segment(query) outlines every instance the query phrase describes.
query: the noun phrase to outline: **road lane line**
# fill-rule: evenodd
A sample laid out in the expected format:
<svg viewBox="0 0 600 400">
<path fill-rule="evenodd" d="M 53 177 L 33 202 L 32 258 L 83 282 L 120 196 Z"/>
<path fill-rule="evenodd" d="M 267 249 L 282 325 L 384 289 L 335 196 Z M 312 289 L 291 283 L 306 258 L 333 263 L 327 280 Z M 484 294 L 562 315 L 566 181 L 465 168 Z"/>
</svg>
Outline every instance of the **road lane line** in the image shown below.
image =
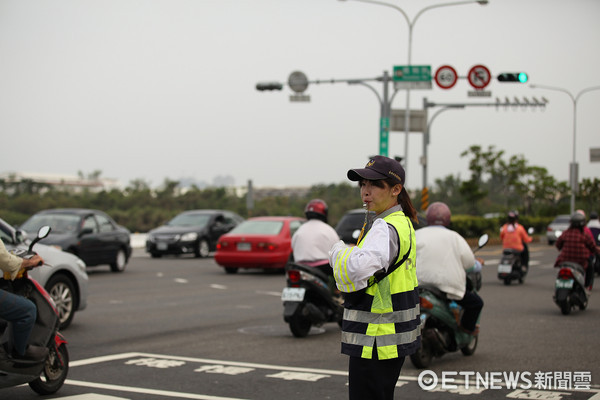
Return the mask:
<svg viewBox="0 0 600 400">
<path fill-rule="evenodd" d="M 64 383 L 75 386 L 80 386 L 88 388 L 102 389 L 127 392 L 153 395 L 170 397 L 200 400 L 247 400 L 241 398 L 223 397 L 180 392 L 133 387 L 109 384 L 104 384 L 81 381 L 67 379 Z"/>
</svg>

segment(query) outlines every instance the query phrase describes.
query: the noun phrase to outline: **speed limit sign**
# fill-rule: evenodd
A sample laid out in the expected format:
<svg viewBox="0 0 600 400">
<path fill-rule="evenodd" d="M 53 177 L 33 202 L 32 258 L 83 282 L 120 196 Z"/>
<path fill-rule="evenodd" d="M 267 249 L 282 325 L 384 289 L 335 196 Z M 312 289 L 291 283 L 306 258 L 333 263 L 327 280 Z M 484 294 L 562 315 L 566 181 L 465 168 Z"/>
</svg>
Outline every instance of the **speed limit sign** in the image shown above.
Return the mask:
<svg viewBox="0 0 600 400">
<path fill-rule="evenodd" d="M 448 65 L 443 65 L 437 69 L 434 79 L 438 86 L 443 89 L 449 89 L 453 87 L 457 82 L 458 76 L 456 70 L 452 67 Z"/>
</svg>

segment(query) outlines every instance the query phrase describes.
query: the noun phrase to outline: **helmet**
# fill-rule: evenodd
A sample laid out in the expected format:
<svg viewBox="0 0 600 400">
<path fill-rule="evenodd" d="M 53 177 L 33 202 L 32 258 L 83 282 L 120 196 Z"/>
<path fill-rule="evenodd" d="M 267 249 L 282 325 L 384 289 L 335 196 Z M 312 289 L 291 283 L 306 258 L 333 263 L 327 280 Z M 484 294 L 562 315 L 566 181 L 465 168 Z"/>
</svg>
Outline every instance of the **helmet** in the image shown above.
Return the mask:
<svg viewBox="0 0 600 400">
<path fill-rule="evenodd" d="M 577 228 L 582 228 L 585 226 L 586 220 L 585 216 L 579 212 L 575 212 L 575 213 L 571 215 L 570 222 L 571 226 Z"/>
<path fill-rule="evenodd" d="M 427 225 L 438 225 L 449 226 L 451 217 L 451 212 L 449 208 L 445 203 L 441 202 L 434 202 L 427 208 L 426 215 Z"/>
<path fill-rule="evenodd" d="M 518 219 L 518 213 L 514 211 L 509 211 L 507 215 L 507 218 L 509 223 L 513 223 L 517 221 Z"/>
<path fill-rule="evenodd" d="M 304 212 L 307 219 L 314 219 L 314 218 L 322 220 L 323 222 L 327 222 L 328 214 L 328 207 L 325 201 L 318 199 L 314 199 L 309 201 L 306 206 Z"/>
<path fill-rule="evenodd" d="M 590 214 L 590 219 L 598 219 L 598 213 L 596 211 L 592 211 Z"/>
</svg>

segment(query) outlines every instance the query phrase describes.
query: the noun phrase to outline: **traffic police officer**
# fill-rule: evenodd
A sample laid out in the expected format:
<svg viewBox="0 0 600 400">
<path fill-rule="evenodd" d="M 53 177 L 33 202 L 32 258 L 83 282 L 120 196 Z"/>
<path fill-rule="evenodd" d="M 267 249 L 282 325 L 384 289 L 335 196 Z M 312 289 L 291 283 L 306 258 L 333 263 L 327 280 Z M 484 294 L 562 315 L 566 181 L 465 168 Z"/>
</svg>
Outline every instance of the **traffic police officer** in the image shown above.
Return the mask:
<svg viewBox="0 0 600 400">
<path fill-rule="evenodd" d="M 420 313 L 415 261 L 416 257 L 415 233 L 411 221 L 416 219 L 416 212 L 404 187 L 405 171 L 397 161 L 383 156 L 375 156 L 367 164 L 365 168 L 348 170 L 347 176 L 352 181 L 358 181 L 362 200 L 368 211 L 374 211 L 376 215 L 373 224 L 364 237 L 364 227 L 356 247 L 348 247 L 341 242 L 335 243 L 330 252 L 330 263 L 333 267 L 337 286 L 345 295 L 342 335 L 342 353 L 349 355 L 349 400 L 381 399 L 392 400 L 395 388 L 405 357 L 415 352 L 420 347 Z"/>
</svg>

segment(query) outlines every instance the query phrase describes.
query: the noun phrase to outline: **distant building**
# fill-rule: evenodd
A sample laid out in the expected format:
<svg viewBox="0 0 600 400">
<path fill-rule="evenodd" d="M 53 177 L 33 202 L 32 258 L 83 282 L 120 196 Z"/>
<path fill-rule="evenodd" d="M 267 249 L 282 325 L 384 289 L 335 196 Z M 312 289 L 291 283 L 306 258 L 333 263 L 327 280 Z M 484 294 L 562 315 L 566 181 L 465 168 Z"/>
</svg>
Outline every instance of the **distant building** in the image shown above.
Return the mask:
<svg viewBox="0 0 600 400">
<path fill-rule="evenodd" d="M 23 183 L 29 182 L 39 184 L 52 186 L 60 190 L 67 190 L 75 192 L 80 192 L 86 189 L 92 192 L 99 192 L 105 190 L 122 189 L 120 184 L 116 179 L 102 178 L 91 179 L 79 176 L 43 173 L 11 172 L 0 173 L 0 181 L 4 182 L 5 190 L 10 190 L 10 184 Z"/>
</svg>

